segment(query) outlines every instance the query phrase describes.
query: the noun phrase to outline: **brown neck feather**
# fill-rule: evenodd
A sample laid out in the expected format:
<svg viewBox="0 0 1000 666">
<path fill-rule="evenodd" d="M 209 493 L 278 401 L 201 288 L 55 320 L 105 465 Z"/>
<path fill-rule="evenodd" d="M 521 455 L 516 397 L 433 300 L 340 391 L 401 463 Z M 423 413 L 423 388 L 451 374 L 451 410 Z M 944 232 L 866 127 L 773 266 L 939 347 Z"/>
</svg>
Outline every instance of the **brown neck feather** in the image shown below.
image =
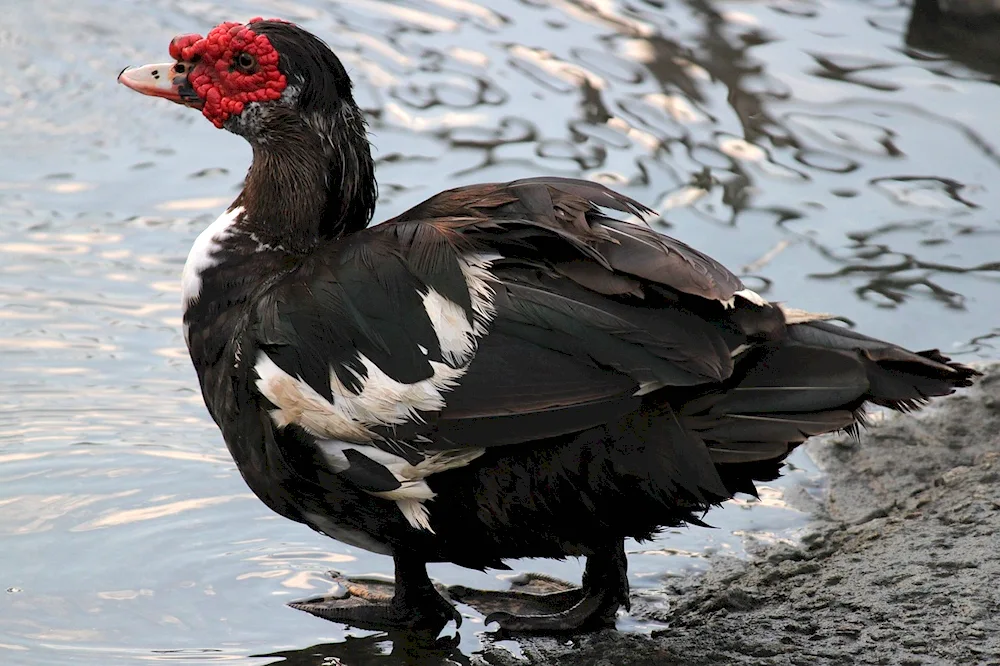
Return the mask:
<svg viewBox="0 0 1000 666">
<path fill-rule="evenodd" d="M 304 118 L 290 109 L 268 115 L 265 129 L 252 144 L 254 156 L 243 191 L 235 203 L 245 207 L 244 227 L 262 243 L 294 253 L 308 253 L 320 242 L 358 231 L 366 227 L 372 216 L 377 195 L 373 164 L 362 115 L 355 105 L 345 105 L 343 110 L 334 116 L 316 114 Z"/>
</svg>

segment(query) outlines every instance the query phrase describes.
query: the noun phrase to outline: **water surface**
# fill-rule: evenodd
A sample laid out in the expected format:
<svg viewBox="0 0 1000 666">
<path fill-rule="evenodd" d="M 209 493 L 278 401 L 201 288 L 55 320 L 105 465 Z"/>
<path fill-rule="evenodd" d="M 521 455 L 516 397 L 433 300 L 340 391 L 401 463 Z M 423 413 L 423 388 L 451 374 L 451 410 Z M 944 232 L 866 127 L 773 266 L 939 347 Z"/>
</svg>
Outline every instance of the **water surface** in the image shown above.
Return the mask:
<svg viewBox="0 0 1000 666">
<path fill-rule="evenodd" d="M 996 71 L 979 60 L 936 52 L 925 38 L 907 46 L 909 7 L 888 1 L 660 2 L 579 1 L 474 3 L 465 0 L 383 1 L 263 0 L 231 4 L 200 0 L 6 1 L 0 36 L 0 573 L 0 664 L 103 664 L 164 660 L 179 663 L 400 663 L 401 647 L 364 632 L 351 632 L 284 607 L 285 602 L 327 590 L 326 570 L 390 573 L 389 559 L 344 546 L 270 514 L 244 486 L 201 402 L 180 334 L 179 271 L 193 238 L 237 195 L 250 152 L 241 139 L 216 130 L 196 112 L 135 95 L 114 83 L 122 66 L 163 61 L 170 37 L 257 15 L 291 18 L 324 37 L 345 60 L 357 84 L 357 97 L 370 116 L 381 190 L 377 219 L 389 217 L 447 186 L 545 173 L 600 179 L 663 212 L 658 227 L 724 260 L 765 296 L 811 310 L 838 312 L 869 333 L 919 348 L 939 347 L 965 361 L 996 357 L 1000 330 L 1000 223 Z M 791 483 L 818 489 L 822 477 L 799 453 L 789 479 L 764 486 L 761 503 L 733 502 L 707 518 L 720 529 L 673 530 L 652 544 L 630 544 L 631 580 L 638 590 L 704 565 L 711 552 L 743 553 L 746 535 L 763 540 L 793 538 L 805 517 L 785 505 L 783 490 Z M 440 564 L 431 573 L 446 582 L 503 587 L 501 578 Z M 518 562 L 517 566 L 579 580 L 581 562 Z M 469 612 L 461 650 L 477 650 L 476 614 Z"/>
</svg>

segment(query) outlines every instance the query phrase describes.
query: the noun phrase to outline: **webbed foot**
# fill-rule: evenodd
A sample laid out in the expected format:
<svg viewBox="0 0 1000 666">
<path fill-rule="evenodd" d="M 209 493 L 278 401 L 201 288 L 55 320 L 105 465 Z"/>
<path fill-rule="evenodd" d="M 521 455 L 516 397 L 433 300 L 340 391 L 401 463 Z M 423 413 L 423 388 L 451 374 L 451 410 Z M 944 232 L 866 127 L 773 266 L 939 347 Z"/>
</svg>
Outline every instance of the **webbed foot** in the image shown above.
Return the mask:
<svg viewBox="0 0 1000 666">
<path fill-rule="evenodd" d="M 506 591 L 482 590 L 459 585 L 448 586 L 447 591 L 450 598 L 469 605 L 484 615 L 488 615 L 500 611 L 517 614 L 532 615 L 558 613 L 566 610 L 578 603 L 584 596 L 583 589 L 561 580 L 543 574 L 531 573 L 523 573 L 510 579 L 511 590 Z"/>
<path fill-rule="evenodd" d="M 588 557 L 582 587 L 578 588 L 553 578 L 537 574 L 528 574 L 512 581 L 512 590 L 505 592 L 475 590 L 461 586 L 452 586 L 448 590 L 450 596 L 471 606 L 486 615 L 486 623 L 497 622 L 503 631 L 522 633 L 558 633 L 596 629 L 614 624 L 619 607 L 630 607 L 626 570 L 627 564 L 622 543 Z"/>
<path fill-rule="evenodd" d="M 288 603 L 289 606 L 327 620 L 366 630 L 387 631 L 400 630 L 412 632 L 427 632 L 436 635 L 449 621 L 454 620 L 459 627 L 463 619 L 457 610 L 429 580 L 424 584 L 413 584 L 398 588 L 389 580 L 373 577 L 348 578 L 336 576 L 338 588 L 332 593 L 321 597 Z"/>
<path fill-rule="evenodd" d="M 450 597 L 469 605 L 486 616 L 485 623 L 497 622 L 503 631 L 521 633 L 557 633 L 596 629 L 613 624 L 620 604 L 616 599 L 610 599 L 608 594 L 572 586 L 568 583 L 538 574 L 525 574 L 512 581 L 512 589 L 508 591 L 477 590 L 461 586 L 448 587 Z"/>
</svg>

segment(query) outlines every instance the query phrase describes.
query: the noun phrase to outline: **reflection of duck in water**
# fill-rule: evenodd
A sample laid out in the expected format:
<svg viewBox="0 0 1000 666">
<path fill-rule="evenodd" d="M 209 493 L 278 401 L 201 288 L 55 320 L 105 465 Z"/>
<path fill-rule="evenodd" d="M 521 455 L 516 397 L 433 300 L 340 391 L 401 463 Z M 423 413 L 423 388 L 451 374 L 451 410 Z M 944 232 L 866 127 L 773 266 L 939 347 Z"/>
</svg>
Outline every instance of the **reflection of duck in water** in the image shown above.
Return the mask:
<svg viewBox="0 0 1000 666">
<path fill-rule="evenodd" d="M 969 67 L 994 76 L 1000 76 L 1000 0 L 915 0 L 906 36 L 907 46 L 939 52 Z"/>
<path fill-rule="evenodd" d="M 469 660 L 458 647 L 457 637 L 428 640 L 410 632 L 390 632 L 362 637 L 346 636 L 342 642 L 316 645 L 307 648 L 279 651 L 267 654 L 252 655 L 252 659 L 274 658 L 278 661 L 266 662 L 275 666 L 326 666 L 332 664 L 343 664 L 349 666 L 399 666 L 403 665 L 442 666 L 454 664 L 468 664 Z"/>
<path fill-rule="evenodd" d="M 197 238 L 183 273 L 186 340 L 208 405 L 247 484 L 271 509 L 332 537 L 395 558 L 396 587 L 345 582 L 341 595 L 301 606 L 323 617 L 363 627 L 439 629 L 458 614 L 428 578 L 425 563 L 446 561 L 477 569 L 505 568 L 504 559 L 586 556 L 582 589 L 487 594 L 452 587 L 452 595 L 495 612 L 489 618 L 512 630 L 558 631 L 610 621 L 629 602 L 624 538 L 648 539 L 664 526 L 696 523 L 708 508 L 775 476 L 788 452 L 811 435 L 858 427 L 868 402 L 904 410 L 968 384 L 975 373 L 934 351 L 914 353 L 826 322 L 824 317 L 769 304 L 716 261 L 675 240 L 608 214 L 649 215 L 645 206 L 595 183 L 553 177 L 464 187 L 442 193 L 390 221 L 367 229 L 375 203 L 375 179 L 363 117 L 352 97 L 350 79 L 337 57 L 318 39 L 288 22 L 223 23 L 208 34 L 177 37 L 169 46 L 174 62 L 124 71 L 119 79 L 133 89 L 200 109 L 209 120 L 248 139 L 255 153 L 245 188 L 227 212 Z"/>
</svg>

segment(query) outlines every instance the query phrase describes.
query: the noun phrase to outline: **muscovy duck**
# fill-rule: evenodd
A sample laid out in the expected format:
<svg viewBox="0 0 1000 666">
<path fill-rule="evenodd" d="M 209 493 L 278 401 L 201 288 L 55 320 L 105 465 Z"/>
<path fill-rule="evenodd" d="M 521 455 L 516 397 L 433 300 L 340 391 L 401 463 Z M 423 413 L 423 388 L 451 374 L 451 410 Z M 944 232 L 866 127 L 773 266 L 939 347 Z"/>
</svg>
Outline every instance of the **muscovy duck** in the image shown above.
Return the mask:
<svg viewBox="0 0 1000 666">
<path fill-rule="evenodd" d="M 665 526 L 699 523 L 706 509 L 776 476 L 785 456 L 809 436 L 859 427 L 868 402 L 904 411 L 969 384 L 976 372 L 934 351 L 911 352 L 829 322 L 829 318 L 767 302 L 715 260 L 639 221 L 654 211 L 597 183 L 550 177 L 460 187 L 440 193 L 391 220 L 369 227 L 377 195 L 365 118 L 353 99 L 351 79 L 336 56 L 319 38 L 286 21 L 255 19 L 246 24 L 222 23 L 207 34 L 178 36 L 169 45 L 172 62 L 122 71 L 119 81 L 134 90 L 198 109 L 214 124 L 246 138 L 254 152 L 242 194 L 195 242 L 183 271 L 184 334 L 207 404 L 246 483 L 270 509 L 326 535 L 395 559 L 395 594 L 389 600 L 353 587 L 353 596 L 307 607 L 325 618 L 361 627 L 439 629 L 458 614 L 428 578 L 425 564 L 446 561 L 474 569 L 505 568 L 508 558 L 586 556 L 582 588 L 535 598 L 534 613 L 518 613 L 524 593 L 484 593 L 498 611 L 487 618 L 514 632 L 572 630 L 606 622 L 629 603 L 624 538 L 648 539 Z"/>
</svg>

